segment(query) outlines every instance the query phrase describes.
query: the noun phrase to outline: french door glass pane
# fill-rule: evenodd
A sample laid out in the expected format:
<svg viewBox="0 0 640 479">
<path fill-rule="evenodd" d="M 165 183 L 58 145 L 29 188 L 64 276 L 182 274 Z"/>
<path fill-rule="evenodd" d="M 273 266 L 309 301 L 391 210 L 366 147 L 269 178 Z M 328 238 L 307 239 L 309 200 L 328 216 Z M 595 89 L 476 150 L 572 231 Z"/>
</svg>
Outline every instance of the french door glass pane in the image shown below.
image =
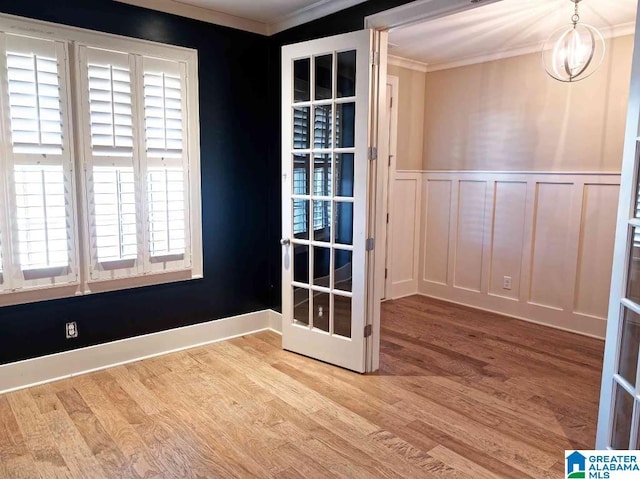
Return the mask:
<svg viewBox="0 0 640 479">
<path fill-rule="evenodd" d="M 636 386 L 636 376 L 640 343 L 640 316 L 630 310 L 625 308 L 624 313 L 620 351 L 618 373 L 632 385 Z"/>
<path fill-rule="evenodd" d="M 292 204 L 293 232 L 295 238 L 298 239 L 309 240 L 309 227 L 310 221 L 309 208 L 310 202 L 307 200 L 293 199 Z"/>
<path fill-rule="evenodd" d="M 302 288 L 293 287 L 293 301 L 294 307 L 293 316 L 294 322 L 303 325 L 309 325 L 309 298 L 310 290 Z"/>
<path fill-rule="evenodd" d="M 330 315 L 330 296 L 328 293 L 313 291 L 313 327 L 329 333 Z"/>
<path fill-rule="evenodd" d="M 633 410 L 634 399 L 626 390 L 616 383 L 614 417 L 612 436 L 611 447 L 617 450 L 625 450 L 629 449 L 632 416 Z"/>
<path fill-rule="evenodd" d="M 331 148 L 332 134 L 332 106 L 330 105 L 315 106 L 314 127 L 314 148 L 319 149 L 326 149 Z"/>
<path fill-rule="evenodd" d="M 310 58 L 306 58 L 294 61 L 294 102 L 304 102 L 310 100 Z"/>
<path fill-rule="evenodd" d="M 340 52 L 337 56 L 337 98 L 350 97 L 355 95 L 356 63 L 356 50 L 350 50 L 352 51 Z"/>
<path fill-rule="evenodd" d="M 350 148 L 354 147 L 355 141 L 355 103 L 344 103 L 336 105 L 336 121 L 335 125 L 336 133 L 336 148 Z"/>
<path fill-rule="evenodd" d="M 350 251 L 336 249 L 334 252 L 334 289 L 351 292 L 352 290 L 352 252 Z"/>
<path fill-rule="evenodd" d="M 353 203 L 343 202 L 335 202 L 335 216 L 334 220 L 335 238 L 334 243 L 346 245 L 353 245 Z"/>
<path fill-rule="evenodd" d="M 334 321 L 334 334 L 349 338 L 351 338 L 351 336 L 352 298 L 337 295 L 334 295 L 334 311 L 333 315 Z"/>
<path fill-rule="evenodd" d="M 314 265 L 313 269 L 314 273 L 314 277 L 313 284 L 317 286 L 330 287 L 330 281 L 331 269 L 330 265 L 331 255 L 331 251 L 329 248 L 313 247 L 314 255 Z"/>
<path fill-rule="evenodd" d="M 322 196 L 327 197 L 332 195 L 332 177 L 331 158 L 331 154 L 316 154 L 314 161 L 314 196 Z"/>
<path fill-rule="evenodd" d="M 331 201 L 313 200 L 313 228 L 314 232 L 313 237 L 314 241 L 327 242 L 328 244 L 331 240 Z"/>
<path fill-rule="evenodd" d="M 330 54 L 315 57 L 315 100 L 320 100 L 331 99 L 333 93 L 332 89 L 333 69 L 333 55 Z"/>
<path fill-rule="evenodd" d="M 292 248 L 293 250 L 293 261 L 294 281 L 298 283 L 309 284 L 309 246 L 297 244 L 293 244 Z"/>
<path fill-rule="evenodd" d="M 354 153 L 343 153 L 341 154 L 336 154 L 334 173 L 335 180 L 335 192 L 336 196 L 345 197 L 353 197 L 354 187 Z"/>
<path fill-rule="evenodd" d="M 311 116 L 311 109 L 308 107 L 295 107 L 293 110 L 293 149 L 310 149 Z"/>
<path fill-rule="evenodd" d="M 309 156 L 308 154 L 304 155 L 297 154 L 293 156 L 293 179 L 292 183 L 293 189 L 292 193 L 295 195 L 310 195 L 310 187 L 311 183 L 310 179 L 311 175 L 311 168 Z"/>
</svg>

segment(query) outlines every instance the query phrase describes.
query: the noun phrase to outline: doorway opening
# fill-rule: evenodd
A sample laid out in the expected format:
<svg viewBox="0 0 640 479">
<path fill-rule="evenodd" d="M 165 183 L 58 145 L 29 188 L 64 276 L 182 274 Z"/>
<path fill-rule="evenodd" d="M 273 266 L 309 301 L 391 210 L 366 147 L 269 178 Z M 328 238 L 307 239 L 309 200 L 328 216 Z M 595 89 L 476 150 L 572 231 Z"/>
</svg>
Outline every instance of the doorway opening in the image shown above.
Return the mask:
<svg viewBox="0 0 640 479">
<path fill-rule="evenodd" d="M 603 31 L 608 49 L 604 63 L 595 75 L 581 82 L 563 84 L 549 77 L 541 66 L 541 48 L 547 37 L 570 17 L 574 5 L 567 0 L 531 1 L 504 0 L 473 5 L 468 2 L 416 2 L 369 18 L 366 25 L 389 29 L 388 74 L 399 77 L 398 145 L 389 193 L 389 232 L 386 252 L 387 272 L 384 297 L 389 300 L 418 294 L 600 339 L 615 333 L 614 345 L 607 344 L 604 375 L 610 362 L 610 383 L 603 386 L 598 447 L 636 448 L 640 409 L 635 403 L 640 328 L 635 318 L 640 309 L 622 290 L 631 260 L 631 283 L 635 281 L 633 262 L 635 247 L 634 225 L 636 180 L 625 187 L 624 173 L 636 176 L 635 139 L 626 120 L 631 98 L 629 94 L 637 7 L 636 0 L 615 3 L 599 0 L 581 2 L 581 19 Z M 616 224 L 621 231 L 616 213 L 620 199 L 634 205 L 629 224 L 624 220 L 621 246 L 616 246 Z M 611 276 L 615 250 L 620 262 L 618 281 Z M 612 321 L 612 315 L 620 317 L 619 297 L 623 297 L 624 319 Z M 600 381 L 590 382 L 591 394 L 599 394 Z M 631 157 L 626 171 L 622 165 L 623 156 Z"/>
</svg>

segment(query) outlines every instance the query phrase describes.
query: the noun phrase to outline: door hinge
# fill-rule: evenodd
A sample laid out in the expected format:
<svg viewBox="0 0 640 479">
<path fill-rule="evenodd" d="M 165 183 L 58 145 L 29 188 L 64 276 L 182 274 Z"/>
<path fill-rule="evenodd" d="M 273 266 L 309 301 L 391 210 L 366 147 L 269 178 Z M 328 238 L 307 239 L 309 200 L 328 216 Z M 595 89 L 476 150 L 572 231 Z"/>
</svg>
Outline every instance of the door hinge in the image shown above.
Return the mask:
<svg viewBox="0 0 640 479">
<path fill-rule="evenodd" d="M 389 278 L 388 277 L 388 270 L 389 269 L 385 268 L 385 279 Z"/>
<path fill-rule="evenodd" d="M 366 241 L 366 251 L 370 251 L 374 250 L 375 245 L 375 241 L 374 238 L 368 238 Z"/>
<path fill-rule="evenodd" d="M 371 54 L 371 64 L 374 66 L 379 66 L 380 62 L 380 53 L 376 51 L 372 51 Z"/>
<path fill-rule="evenodd" d="M 369 156 L 369 160 L 377 160 L 378 152 L 376 147 L 369 147 L 368 156 Z"/>
<path fill-rule="evenodd" d="M 389 214 L 390 213 L 387 213 L 386 217 L 386 221 L 387 225 L 389 222 L 389 217 L 390 219 Z"/>
<path fill-rule="evenodd" d="M 364 331 L 364 337 L 367 338 L 371 336 L 372 336 L 372 326 L 373 325 L 369 324 L 365 326 Z"/>
</svg>

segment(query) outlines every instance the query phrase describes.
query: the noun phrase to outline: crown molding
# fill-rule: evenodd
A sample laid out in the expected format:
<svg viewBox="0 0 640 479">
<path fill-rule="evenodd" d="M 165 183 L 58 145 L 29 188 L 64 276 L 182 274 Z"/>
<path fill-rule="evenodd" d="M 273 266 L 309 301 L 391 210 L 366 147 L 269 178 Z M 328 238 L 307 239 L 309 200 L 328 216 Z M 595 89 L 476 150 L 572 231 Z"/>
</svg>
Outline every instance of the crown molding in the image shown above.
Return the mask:
<svg viewBox="0 0 640 479">
<path fill-rule="evenodd" d="M 214 10 L 188 4 L 174 0 L 113 0 L 115 1 L 175 15 L 233 28 L 263 35 L 269 35 L 269 25 L 265 23 L 252 20 L 220 12 Z"/>
<path fill-rule="evenodd" d="M 113 0 L 119 2 L 176 15 L 259 34 L 269 36 L 299 25 L 312 21 L 364 2 L 366 0 L 319 0 L 310 5 L 299 9 L 283 17 L 275 23 L 270 24 L 220 12 L 215 10 L 192 5 L 176 0 Z"/>
<path fill-rule="evenodd" d="M 428 71 L 428 64 L 418 61 L 392 55 L 388 55 L 387 60 L 388 65 L 396 66 L 402 68 L 418 71 L 423 73 Z"/>
<path fill-rule="evenodd" d="M 499 51 L 488 54 L 478 55 L 460 58 L 441 63 L 428 64 L 426 71 L 433 72 L 499 60 L 535 53 L 541 52 L 543 47 L 544 42 L 537 42 L 517 48 Z M 605 39 L 609 39 L 634 34 L 635 30 L 635 22 L 629 22 L 611 27 L 603 28 L 599 29 Z"/>
</svg>

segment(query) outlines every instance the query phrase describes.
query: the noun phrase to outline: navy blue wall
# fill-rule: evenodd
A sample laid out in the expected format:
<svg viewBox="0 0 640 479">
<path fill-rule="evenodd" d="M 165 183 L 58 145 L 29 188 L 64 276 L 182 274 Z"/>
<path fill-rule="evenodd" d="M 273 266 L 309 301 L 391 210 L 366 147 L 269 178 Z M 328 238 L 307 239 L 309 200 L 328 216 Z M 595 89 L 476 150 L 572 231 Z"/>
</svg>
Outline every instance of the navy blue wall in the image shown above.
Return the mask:
<svg viewBox="0 0 640 479">
<path fill-rule="evenodd" d="M 270 137 L 277 140 L 269 142 L 269 178 L 268 182 L 271 187 L 269 194 L 269 224 L 268 239 L 266 243 L 269 249 L 270 267 L 269 283 L 271 308 L 281 311 L 281 247 L 279 243 L 281 232 L 281 149 L 280 141 L 281 133 L 281 49 L 283 45 L 364 29 L 364 17 L 411 2 L 413 0 L 370 0 L 361 4 L 325 17 L 290 29 L 270 37 L 269 60 L 270 93 L 269 97 L 270 127 Z"/>
<path fill-rule="evenodd" d="M 272 119 L 266 115 L 268 88 L 266 74 L 268 63 L 268 38 L 261 36 L 156 12 L 107 0 L 1 0 L 0 12 L 198 49 L 199 58 L 204 264 L 205 279 L 62 300 L 0 308 L 0 364 L 42 355 L 262 309 L 269 306 L 269 266 L 273 264 L 273 249 L 265 246 L 268 213 L 269 181 L 274 181 L 267 162 L 268 144 L 275 142 L 264 126 Z M 70 320 L 78 321 L 79 339 L 66 341 L 64 324 Z"/>
<path fill-rule="evenodd" d="M 0 308 L 0 364 L 272 307 L 279 309 L 281 276 L 279 239 L 281 230 L 280 205 L 280 47 L 285 44 L 362 29 L 365 16 L 408 2 L 404 0 L 372 0 L 319 20 L 291 29 L 269 38 L 106 0 L 67 0 L 60 2 L 41 0 L 1 0 L 0 12 L 198 49 L 199 58 L 204 264 L 205 279 L 53 301 Z M 66 341 L 64 324 L 71 320 L 78 322 L 79 339 Z"/>
</svg>

